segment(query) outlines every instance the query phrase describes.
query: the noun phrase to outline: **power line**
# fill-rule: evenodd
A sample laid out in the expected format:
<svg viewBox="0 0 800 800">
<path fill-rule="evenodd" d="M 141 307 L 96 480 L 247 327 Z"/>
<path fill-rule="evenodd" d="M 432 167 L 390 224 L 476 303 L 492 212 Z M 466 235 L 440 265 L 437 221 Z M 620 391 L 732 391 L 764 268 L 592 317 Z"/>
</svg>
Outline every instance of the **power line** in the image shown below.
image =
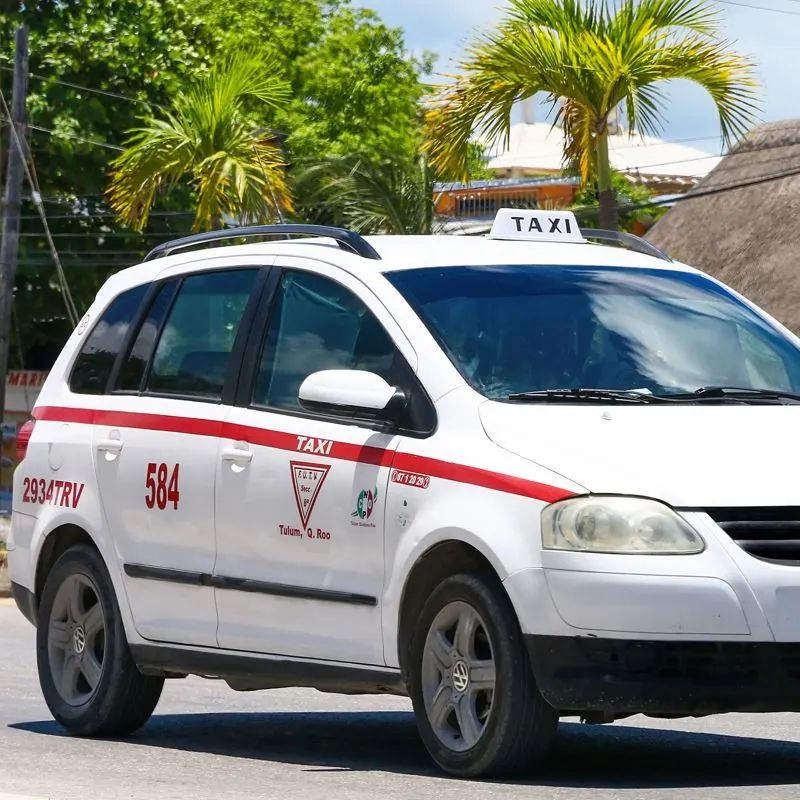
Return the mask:
<svg viewBox="0 0 800 800">
<path fill-rule="evenodd" d="M 34 125 L 27 126 L 35 131 L 47 133 L 55 138 L 66 138 L 75 140 L 84 143 L 111 150 L 118 152 L 123 152 L 125 148 L 96 140 L 89 139 L 70 133 L 61 131 L 57 131 L 40 126 Z"/>
<path fill-rule="evenodd" d="M 722 156 L 714 156 L 713 158 L 727 159 L 732 157 L 764 152 L 782 147 L 797 147 L 800 155 L 800 141 L 791 144 L 773 145 L 728 153 Z M 618 171 L 629 173 L 646 171 L 655 167 L 686 163 L 692 161 L 702 159 L 680 159 L 674 161 L 643 165 L 639 167 L 613 167 Z M 784 160 L 788 157 L 794 158 L 798 156 L 788 156 L 784 154 L 778 154 L 760 161 L 761 164 Z"/>
<path fill-rule="evenodd" d="M 78 324 L 79 318 L 63 268 L 60 262 L 57 249 L 51 237 L 44 206 L 39 201 L 36 205 L 39 211 L 56 268 L 57 274 L 62 287 L 68 314 L 72 320 L 74 325 Z M 20 155 L 25 173 L 32 190 L 35 194 L 34 198 L 40 195 L 38 183 L 35 174 L 32 157 L 29 165 L 26 159 L 25 149 L 22 144 L 16 127 L 12 124 L 10 128 L 12 135 L 11 137 Z M 11 119 L 11 113 L 1 88 L 0 91 L 0 101 L 5 118 Z"/>
<path fill-rule="evenodd" d="M 169 110 L 165 106 L 145 100 L 128 96 L 108 90 L 98 89 L 36 73 L 30 73 L 30 76 L 47 82 L 65 86 L 79 90 L 109 97 L 164 110 Z M 13 72 L 13 68 L 6 66 L 0 65 L 0 70 Z"/>
<path fill-rule="evenodd" d="M 138 236 L 150 238 L 157 237 L 174 237 L 178 234 L 172 232 L 150 233 L 140 233 L 132 231 L 128 232 L 114 231 L 109 232 L 97 231 L 78 231 L 65 233 L 62 232 L 50 234 L 54 238 L 66 238 L 85 237 L 101 239 L 112 238 L 128 238 Z M 42 238 L 44 234 L 32 232 L 20 233 L 20 238 Z M 53 216 L 48 219 L 52 220 Z"/>
<path fill-rule="evenodd" d="M 72 139 L 77 141 L 95 146 L 112 150 L 118 152 L 124 152 L 124 148 L 119 146 L 87 138 L 68 132 L 60 131 L 32 124 L 28 124 L 29 129 L 49 134 L 55 138 L 61 138 Z M 5 117 L 0 117 L 0 121 L 5 122 L 9 122 Z"/>
<path fill-rule="evenodd" d="M 728 5 L 746 8 L 749 9 L 771 12 L 794 16 L 800 16 L 800 12 L 770 7 L 748 4 L 750 3 L 739 2 L 736 0 L 716 0 L 717 2 Z"/>
<path fill-rule="evenodd" d="M 735 182 L 699 191 L 695 191 L 667 200 L 660 200 L 644 203 L 622 205 L 617 208 L 620 213 L 624 213 L 675 204 L 686 201 L 725 193 L 800 175 L 800 168 L 773 173 L 747 180 Z M 573 209 L 577 217 L 597 215 L 598 208 Z"/>
<path fill-rule="evenodd" d="M 119 146 L 81 137 L 75 134 L 68 133 L 33 125 L 28 125 L 31 129 L 49 134 L 57 138 L 68 138 L 88 144 L 112 150 L 116 152 L 124 152 L 125 148 Z M 647 168 L 699 161 L 743 154 L 735 151 L 722 154 L 711 154 L 668 161 L 645 165 L 641 168 Z M 718 136 L 709 136 L 670 140 L 661 140 L 658 144 L 621 146 L 620 150 L 640 148 L 651 150 L 658 147 L 684 142 L 709 140 L 719 138 Z M 783 144 L 769 145 L 759 148 L 752 148 L 744 152 L 749 153 L 769 149 L 795 146 L 795 143 L 785 143 Z M 101 198 L 102 195 L 85 195 L 74 198 L 77 199 Z M 42 198 L 42 202 L 68 202 L 71 200 L 55 200 Z M 638 168 L 630 166 L 617 168 L 623 170 L 632 170 Z M 796 14 L 800 17 L 800 11 Z"/>
<path fill-rule="evenodd" d="M 112 212 L 99 212 L 90 214 L 84 213 L 53 215 L 47 216 L 51 220 L 71 220 L 75 221 L 99 219 L 113 219 L 118 216 Z M 180 212 L 167 211 L 169 212 L 151 212 L 148 217 L 194 217 L 196 213 L 192 211 Z M 21 215 L 20 219 L 39 219 L 39 215 Z M 42 201 L 49 204 L 56 204 L 55 201 L 48 200 L 43 198 Z M 23 198 L 23 202 L 32 202 L 31 198 Z M 143 236 L 152 235 L 147 233 L 142 233 Z M 136 232 L 131 230 L 131 234 Z"/>
</svg>

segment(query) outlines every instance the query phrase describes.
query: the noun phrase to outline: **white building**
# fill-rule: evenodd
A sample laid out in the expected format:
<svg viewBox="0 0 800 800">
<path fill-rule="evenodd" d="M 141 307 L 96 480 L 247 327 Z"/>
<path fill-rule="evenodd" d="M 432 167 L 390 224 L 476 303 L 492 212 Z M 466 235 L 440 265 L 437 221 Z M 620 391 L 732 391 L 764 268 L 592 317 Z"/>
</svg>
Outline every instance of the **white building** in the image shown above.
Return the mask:
<svg viewBox="0 0 800 800">
<path fill-rule="evenodd" d="M 609 138 L 610 159 L 612 167 L 628 176 L 632 181 L 646 185 L 655 192 L 679 194 L 689 190 L 721 161 L 721 156 L 711 156 L 706 152 L 680 142 L 671 142 L 638 133 L 629 133 L 616 123 Z M 559 173 L 563 168 L 564 137 L 562 129 L 545 122 L 536 122 L 533 114 L 534 104 L 526 101 L 522 105 L 523 121 L 512 125 L 508 147 L 504 148 L 495 144 L 488 147 L 488 167 L 498 178 Z"/>
</svg>

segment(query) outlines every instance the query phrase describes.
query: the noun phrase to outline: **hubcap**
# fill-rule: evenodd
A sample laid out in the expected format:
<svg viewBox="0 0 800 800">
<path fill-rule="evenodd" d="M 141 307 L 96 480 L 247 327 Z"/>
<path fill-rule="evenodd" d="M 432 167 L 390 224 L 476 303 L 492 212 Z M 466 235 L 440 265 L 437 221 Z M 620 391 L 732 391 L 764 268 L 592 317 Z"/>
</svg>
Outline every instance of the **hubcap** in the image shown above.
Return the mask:
<svg viewBox="0 0 800 800">
<path fill-rule="evenodd" d="M 462 660 L 457 662 L 453 665 L 452 672 L 453 687 L 457 692 L 462 693 L 467 690 L 469 683 L 469 669 L 466 663 Z"/>
<path fill-rule="evenodd" d="M 80 655 L 84 652 L 86 644 L 86 635 L 84 629 L 80 626 L 75 628 L 73 635 L 73 647 L 75 654 Z"/>
<path fill-rule="evenodd" d="M 427 635 L 422 658 L 422 689 L 425 708 L 429 723 L 438 739 L 451 750 L 462 752 L 470 749 L 476 745 L 485 731 L 491 713 L 496 677 L 492 645 L 485 622 L 473 607 L 463 601 L 455 601 L 445 606 L 436 616 Z"/>
<path fill-rule="evenodd" d="M 104 668 L 106 649 L 106 630 L 105 617 L 98 589 L 91 577 L 81 574 L 73 574 L 64 580 L 56 595 L 49 620 L 48 639 L 48 658 L 51 676 L 57 692 L 66 703 L 72 706 L 80 706 L 91 700 L 97 691 Z"/>
</svg>

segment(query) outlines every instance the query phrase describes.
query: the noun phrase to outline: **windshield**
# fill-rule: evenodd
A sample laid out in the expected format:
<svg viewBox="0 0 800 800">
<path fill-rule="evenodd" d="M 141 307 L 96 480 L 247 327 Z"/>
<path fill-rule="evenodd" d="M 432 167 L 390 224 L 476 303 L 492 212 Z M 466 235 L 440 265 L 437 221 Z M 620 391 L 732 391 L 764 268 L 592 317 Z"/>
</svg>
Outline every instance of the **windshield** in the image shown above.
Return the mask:
<svg viewBox="0 0 800 800">
<path fill-rule="evenodd" d="M 642 390 L 662 395 L 692 392 L 702 387 L 720 386 L 800 392 L 800 348 L 726 290 L 701 275 L 656 269 L 512 265 L 413 269 L 388 273 L 387 278 L 407 298 L 470 385 L 491 399 L 505 399 L 516 393 L 586 387 L 616 390 Z"/>
</svg>

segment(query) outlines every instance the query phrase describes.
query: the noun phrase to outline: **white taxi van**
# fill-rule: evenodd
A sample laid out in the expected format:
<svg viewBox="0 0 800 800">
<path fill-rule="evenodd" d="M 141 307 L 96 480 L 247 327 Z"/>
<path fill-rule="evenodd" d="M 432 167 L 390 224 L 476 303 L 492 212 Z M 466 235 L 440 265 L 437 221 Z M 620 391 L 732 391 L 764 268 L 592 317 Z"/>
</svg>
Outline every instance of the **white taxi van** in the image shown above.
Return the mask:
<svg viewBox="0 0 800 800">
<path fill-rule="evenodd" d="M 502 209 L 488 237 L 362 237 L 341 229 L 295 225 L 234 229 L 172 241 L 108 280 L 60 354 L 20 440 L 22 460 L 15 477 L 9 561 L 16 604 L 35 625 L 41 690 L 56 720 L 76 735 L 123 735 L 142 727 L 156 707 L 165 680 L 192 674 L 222 679 L 236 691 L 301 686 L 342 693 L 391 693 L 411 696 L 423 743 L 441 769 L 458 776 L 500 775 L 527 769 L 545 757 L 561 716 L 606 723 L 637 713 L 656 717 L 800 710 L 800 480 L 795 466 L 800 445 L 800 341 L 736 292 L 633 237 L 580 230 L 572 213 Z M 262 239 L 231 246 L 232 236 Z"/>
</svg>

